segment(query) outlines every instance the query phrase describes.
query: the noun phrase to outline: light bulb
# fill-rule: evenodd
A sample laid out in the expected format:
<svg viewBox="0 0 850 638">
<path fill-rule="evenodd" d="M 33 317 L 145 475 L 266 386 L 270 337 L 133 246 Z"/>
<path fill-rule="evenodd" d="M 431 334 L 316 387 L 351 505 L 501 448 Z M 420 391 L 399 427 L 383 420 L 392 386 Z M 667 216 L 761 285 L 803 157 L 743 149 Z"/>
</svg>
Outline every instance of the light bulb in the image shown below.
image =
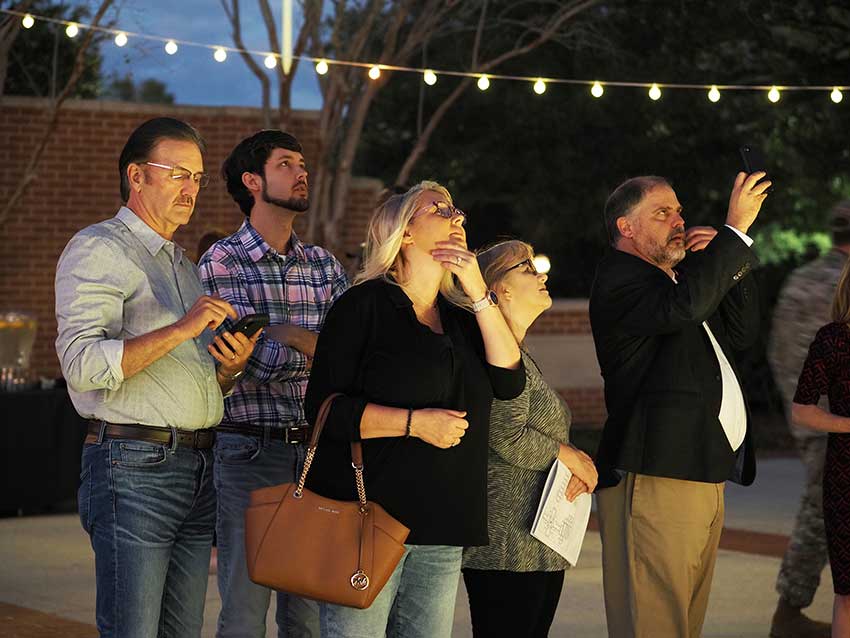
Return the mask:
<svg viewBox="0 0 850 638">
<path fill-rule="evenodd" d="M 65 33 L 69 38 L 73 38 L 77 36 L 79 32 L 79 29 L 77 25 L 71 22 L 66 28 Z"/>
<path fill-rule="evenodd" d="M 425 70 L 423 74 L 423 80 L 427 85 L 432 86 L 437 82 L 437 75 L 431 70 Z"/>
<path fill-rule="evenodd" d="M 834 88 L 830 94 L 830 97 L 833 102 L 837 104 L 841 102 L 843 98 L 843 93 L 838 87 L 834 87 Z"/>
<path fill-rule="evenodd" d="M 369 78 L 373 80 L 377 80 L 380 76 L 381 75 L 381 71 L 379 67 L 377 66 L 373 66 L 369 69 L 368 76 Z"/>
<path fill-rule="evenodd" d="M 708 93 L 708 98 L 710 101 L 715 103 L 719 101 L 720 97 L 720 92 L 716 85 L 712 85 Z"/>
<path fill-rule="evenodd" d="M 536 271 L 540 274 L 545 274 L 549 272 L 551 268 L 551 263 L 549 258 L 544 254 L 538 254 L 533 257 L 533 263 Z"/>
<path fill-rule="evenodd" d="M 224 48 L 220 47 L 216 47 L 214 51 L 214 59 L 218 62 L 224 62 L 227 57 L 227 53 Z"/>
<path fill-rule="evenodd" d="M 649 97 L 654 101 L 657 101 L 661 96 L 661 91 L 657 83 L 653 83 L 648 93 Z"/>
<path fill-rule="evenodd" d="M 277 60 L 274 54 L 268 54 L 264 59 L 264 64 L 266 68 L 270 69 L 274 69 L 277 63 Z"/>
<path fill-rule="evenodd" d="M 114 40 L 115 46 L 122 47 L 126 45 L 128 41 L 127 34 L 120 32 L 115 36 Z"/>
<path fill-rule="evenodd" d="M 591 88 L 591 95 L 596 98 L 600 98 L 604 93 L 604 89 L 601 82 L 595 81 Z"/>
<path fill-rule="evenodd" d="M 322 59 L 317 62 L 315 66 L 316 73 L 320 75 L 324 75 L 328 72 L 329 68 L 328 63 Z"/>
<path fill-rule="evenodd" d="M 773 104 L 779 101 L 781 96 L 780 92 L 776 86 L 773 86 L 768 93 L 768 98 Z"/>
<path fill-rule="evenodd" d="M 178 50 L 178 45 L 173 40 L 169 40 L 165 45 L 165 50 L 168 55 L 175 55 Z"/>
<path fill-rule="evenodd" d="M 546 86 L 545 82 L 541 79 L 537 79 L 533 86 L 533 91 L 539 95 L 543 94 L 546 90 Z"/>
<path fill-rule="evenodd" d="M 482 91 L 488 90 L 490 84 L 489 78 L 485 75 L 483 75 L 478 78 L 477 84 L 478 88 Z"/>
<path fill-rule="evenodd" d="M 35 20 L 32 15 L 26 14 L 22 20 L 22 25 L 25 29 L 29 29 L 33 27 L 35 23 Z"/>
</svg>

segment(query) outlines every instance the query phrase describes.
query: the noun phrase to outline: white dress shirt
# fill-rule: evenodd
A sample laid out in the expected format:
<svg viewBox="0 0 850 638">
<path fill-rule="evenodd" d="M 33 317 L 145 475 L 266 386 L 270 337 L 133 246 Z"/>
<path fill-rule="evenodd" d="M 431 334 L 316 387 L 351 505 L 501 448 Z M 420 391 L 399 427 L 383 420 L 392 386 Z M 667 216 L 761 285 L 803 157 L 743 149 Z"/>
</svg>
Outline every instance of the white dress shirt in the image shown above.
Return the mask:
<svg viewBox="0 0 850 638">
<path fill-rule="evenodd" d="M 722 397 L 720 411 L 718 417 L 733 451 L 737 451 L 743 443 L 746 434 L 747 420 L 746 411 L 743 394 L 732 367 L 706 322 L 702 322 L 702 325 L 708 336 L 717 357 L 721 373 L 722 389 Z M 726 225 L 733 231 L 749 246 L 753 244 L 753 239 L 732 226 Z"/>
</svg>

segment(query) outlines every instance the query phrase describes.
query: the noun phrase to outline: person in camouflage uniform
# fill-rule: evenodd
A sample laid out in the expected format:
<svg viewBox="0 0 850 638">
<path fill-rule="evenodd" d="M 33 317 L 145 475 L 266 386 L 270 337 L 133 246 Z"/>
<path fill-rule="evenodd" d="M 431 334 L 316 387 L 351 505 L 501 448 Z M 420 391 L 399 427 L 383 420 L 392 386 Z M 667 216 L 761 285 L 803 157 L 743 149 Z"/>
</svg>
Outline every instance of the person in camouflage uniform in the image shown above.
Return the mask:
<svg viewBox="0 0 850 638">
<path fill-rule="evenodd" d="M 776 585 L 780 598 L 771 625 L 770 638 L 787 638 L 830 637 L 830 624 L 811 620 L 800 611 L 811 604 L 820 582 L 821 573 L 828 560 L 822 505 L 822 483 L 827 434 L 807 429 L 792 422 L 790 409 L 800 373 L 807 355 L 809 346 L 819 328 L 831 321 L 830 311 L 835 290 L 842 270 L 850 253 L 850 200 L 835 206 L 831 212 L 833 248 L 823 256 L 795 270 L 784 284 L 775 308 L 771 336 L 768 348 L 768 360 L 786 408 L 786 417 L 806 471 L 806 482 L 789 545 L 783 558 Z"/>
</svg>

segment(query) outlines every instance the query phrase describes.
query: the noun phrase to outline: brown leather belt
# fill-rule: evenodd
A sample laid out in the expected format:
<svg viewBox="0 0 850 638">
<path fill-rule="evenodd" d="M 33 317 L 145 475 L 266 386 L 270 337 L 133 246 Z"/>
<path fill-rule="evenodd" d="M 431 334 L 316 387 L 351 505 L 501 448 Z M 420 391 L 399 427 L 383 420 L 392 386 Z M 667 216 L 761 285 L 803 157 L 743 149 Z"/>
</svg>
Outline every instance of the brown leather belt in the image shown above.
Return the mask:
<svg viewBox="0 0 850 638">
<path fill-rule="evenodd" d="M 286 443 L 295 444 L 305 443 L 309 441 L 312 433 L 312 428 L 308 426 L 294 426 L 296 427 L 273 428 L 268 428 L 270 439 L 282 441 Z M 221 423 L 215 428 L 218 432 L 239 434 L 254 437 L 261 439 L 265 436 L 266 427 L 247 424 Z"/>
<path fill-rule="evenodd" d="M 96 443 L 100 434 L 102 425 L 105 425 L 104 434 L 104 439 L 130 439 L 154 443 L 161 443 L 169 446 L 173 444 L 172 438 L 173 430 L 170 428 L 144 425 L 140 424 L 116 424 L 100 421 L 88 420 L 88 434 L 85 440 L 86 443 Z M 204 429 L 194 430 L 177 429 L 177 445 L 201 450 L 213 448 L 215 438 L 215 428 L 205 428 Z"/>
</svg>

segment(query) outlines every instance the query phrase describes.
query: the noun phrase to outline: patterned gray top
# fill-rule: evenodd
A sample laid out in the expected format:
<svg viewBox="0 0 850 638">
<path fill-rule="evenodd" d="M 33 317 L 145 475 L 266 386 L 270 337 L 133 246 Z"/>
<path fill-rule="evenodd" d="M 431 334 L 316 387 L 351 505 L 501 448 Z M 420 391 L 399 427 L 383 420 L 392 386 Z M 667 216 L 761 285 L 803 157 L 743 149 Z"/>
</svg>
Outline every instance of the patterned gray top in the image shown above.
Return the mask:
<svg viewBox="0 0 850 638">
<path fill-rule="evenodd" d="M 490 542 L 488 546 L 465 548 L 463 558 L 463 567 L 472 569 L 518 571 L 557 571 L 567 568 L 567 560 L 530 535 L 530 531 L 549 469 L 557 457 L 560 443 L 567 443 L 571 415 L 565 402 L 544 380 L 538 368 L 524 349 L 522 355 L 527 378 L 525 389 L 519 397 L 508 401 L 494 400 L 490 419 L 488 483 L 488 522 Z"/>
</svg>

